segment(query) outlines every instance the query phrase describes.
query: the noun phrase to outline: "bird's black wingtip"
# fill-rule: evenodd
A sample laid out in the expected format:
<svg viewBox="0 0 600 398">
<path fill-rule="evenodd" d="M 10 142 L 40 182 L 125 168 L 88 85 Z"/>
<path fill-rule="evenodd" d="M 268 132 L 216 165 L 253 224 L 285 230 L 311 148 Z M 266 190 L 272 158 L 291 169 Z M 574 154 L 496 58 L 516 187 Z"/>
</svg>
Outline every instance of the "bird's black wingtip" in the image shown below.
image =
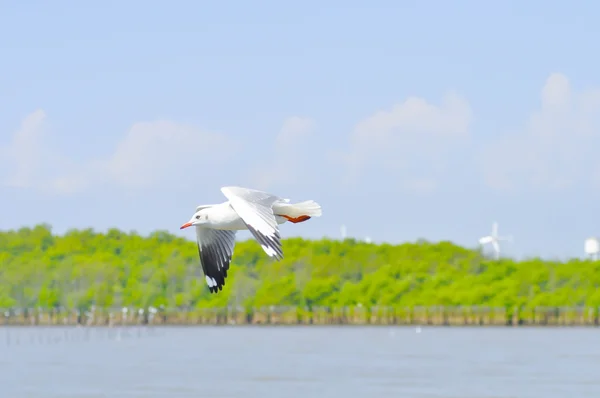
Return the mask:
<svg viewBox="0 0 600 398">
<path fill-rule="evenodd" d="M 216 286 L 209 286 L 209 289 L 210 293 L 219 293 L 217 292 L 222 291 L 224 285 L 225 285 L 224 281 L 223 283 Z"/>
</svg>

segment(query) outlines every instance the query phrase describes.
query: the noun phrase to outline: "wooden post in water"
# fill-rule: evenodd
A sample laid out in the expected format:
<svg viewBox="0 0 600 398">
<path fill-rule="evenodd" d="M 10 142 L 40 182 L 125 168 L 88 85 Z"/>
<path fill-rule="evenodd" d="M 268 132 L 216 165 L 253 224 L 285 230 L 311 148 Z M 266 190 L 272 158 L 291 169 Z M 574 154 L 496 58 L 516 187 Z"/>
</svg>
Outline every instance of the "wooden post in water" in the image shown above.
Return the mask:
<svg viewBox="0 0 600 398">
<path fill-rule="evenodd" d="M 358 305 L 354 306 L 315 306 L 311 307 L 293 306 L 267 306 L 259 308 L 248 308 L 233 306 L 227 306 L 216 308 L 165 308 L 159 312 L 132 308 L 126 312 L 119 308 L 74 309 L 52 308 L 47 309 L 39 308 L 13 309 L 3 310 L 0 325 L 43 326 L 65 325 L 112 326 L 120 326 L 149 324 L 156 325 L 192 325 L 201 324 L 222 325 L 265 324 L 280 325 L 309 324 L 328 325 L 393 325 L 502 326 L 600 326 L 600 308 L 583 306 L 571 307 L 526 306 L 502 307 L 474 306 L 416 306 L 412 307 L 375 305 L 373 307 Z"/>
</svg>

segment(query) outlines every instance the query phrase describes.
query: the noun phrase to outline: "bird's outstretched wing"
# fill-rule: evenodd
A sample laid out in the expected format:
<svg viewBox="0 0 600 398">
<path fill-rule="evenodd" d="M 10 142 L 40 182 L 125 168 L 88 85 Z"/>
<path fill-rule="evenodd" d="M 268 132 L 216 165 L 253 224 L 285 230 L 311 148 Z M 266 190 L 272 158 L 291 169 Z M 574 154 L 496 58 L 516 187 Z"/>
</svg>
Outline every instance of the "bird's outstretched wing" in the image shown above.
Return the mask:
<svg viewBox="0 0 600 398">
<path fill-rule="evenodd" d="M 232 208 L 236 211 L 255 238 L 261 245 L 266 254 L 279 260 L 283 259 L 283 253 L 280 234 L 277 222 L 273 213 L 272 206 L 274 202 L 282 199 L 274 195 L 264 192 L 256 190 L 238 187 L 222 187 L 221 191 L 229 201 Z"/>
<path fill-rule="evenodd" d="M 218 230 L 196 226 L 197 243 L 201 265 L 204 273 L 206 282 L 209 287 L 211 293 L 215 293 L 223 288 L 233 253 L 235 242 L 236 231 L 224 230 Z"/>
</svg>

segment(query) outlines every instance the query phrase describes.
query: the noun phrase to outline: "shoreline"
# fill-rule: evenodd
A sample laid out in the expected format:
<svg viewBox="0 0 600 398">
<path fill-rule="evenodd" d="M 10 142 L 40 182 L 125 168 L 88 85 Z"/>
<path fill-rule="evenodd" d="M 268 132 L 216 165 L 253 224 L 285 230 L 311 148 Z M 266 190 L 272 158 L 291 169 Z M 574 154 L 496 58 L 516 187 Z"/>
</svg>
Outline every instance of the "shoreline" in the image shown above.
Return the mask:
<svg viewBox="0 0 600 398">
<path fill-rule="evenodd" d="M 101 309 L 93 311 L 25 310 L 4 310 L 4 315 L 0 321 L 0 326 L 28 326 L 33 327 L 56 326 L 89 326 L 122 327 L 151 325 L 162 326 L 262 326 L 383 326 L 496 327 L 538 327 L 579 326 L 596 327 L 600 326 L 600 307 L 557 307 L 513 308 L 474 306 L 433 306 L 399 307 L 384 306 L 366 307 L 361 306 L 347 307 L 272 307 L 245 308 L 240 307 L 202 308 L 188 310 L 155 308 L 143 309 Z"/>
</svg>

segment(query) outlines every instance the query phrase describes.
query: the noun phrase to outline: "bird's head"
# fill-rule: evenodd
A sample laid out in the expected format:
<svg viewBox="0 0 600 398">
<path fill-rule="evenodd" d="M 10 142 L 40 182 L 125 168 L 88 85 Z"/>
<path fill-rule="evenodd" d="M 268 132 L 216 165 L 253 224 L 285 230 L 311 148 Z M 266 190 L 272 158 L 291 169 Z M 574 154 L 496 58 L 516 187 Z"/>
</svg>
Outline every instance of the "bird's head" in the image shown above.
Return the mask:
<svg viewBox="0 0 600 398">
<path fill-rule="evenodd" d="M 196 212 L 187 223 L 183 224 L 180 228 L 180 229 L 184 229 L 192 226 L 201 225 L 206 223 L 208 219 L 206 212 L 203 209 Z"/>
</svg>

